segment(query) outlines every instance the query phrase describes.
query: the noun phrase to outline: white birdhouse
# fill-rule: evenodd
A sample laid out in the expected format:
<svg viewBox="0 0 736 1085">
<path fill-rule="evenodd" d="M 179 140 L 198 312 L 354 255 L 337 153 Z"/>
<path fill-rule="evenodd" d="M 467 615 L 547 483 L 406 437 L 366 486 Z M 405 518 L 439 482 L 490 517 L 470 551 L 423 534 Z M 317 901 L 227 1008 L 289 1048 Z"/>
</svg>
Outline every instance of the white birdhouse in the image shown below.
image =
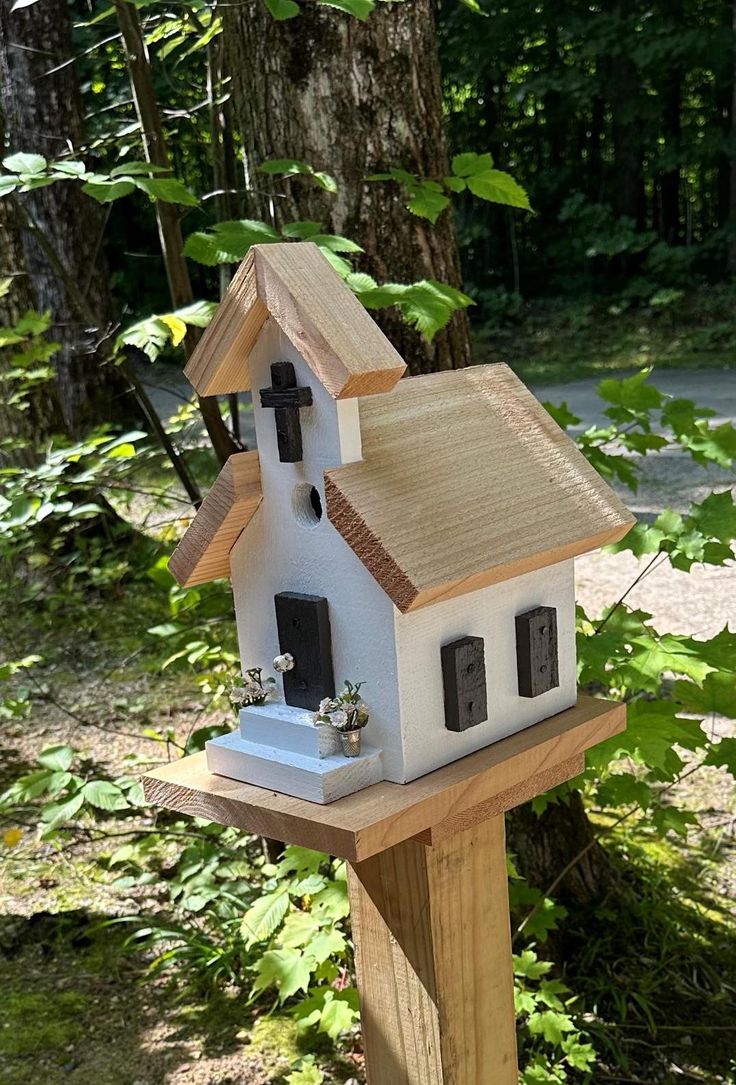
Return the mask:
<svg viewBox="0 0 736 1085">
<path fill-rule="evenodd" d="M 170 561 L 171 572 L 183 586 L 228 576 L 232 579 L 242 665 L 277 675 L 274 695 L 240 710 L 240 730 L 207 743 L 209 771 L 324 804 L 383 779 L 404 784 L 570 707 L 576 702 L 574 557 L 623 537 L 634 519 L 533 396 L 505 364 L 487 365 L 401 380 L 405 363 L 313 243 L 290 243 L 252 247 L 185 372 L 201 396 L 252 390 L 258 450 L 234 455 L 226 464 Z M 320 703 L 340 693 L 346 680 L 360 684 L 369 717 L 358 756 L 348 756 L 337 729 L 313 724 Z"/>
</svg>

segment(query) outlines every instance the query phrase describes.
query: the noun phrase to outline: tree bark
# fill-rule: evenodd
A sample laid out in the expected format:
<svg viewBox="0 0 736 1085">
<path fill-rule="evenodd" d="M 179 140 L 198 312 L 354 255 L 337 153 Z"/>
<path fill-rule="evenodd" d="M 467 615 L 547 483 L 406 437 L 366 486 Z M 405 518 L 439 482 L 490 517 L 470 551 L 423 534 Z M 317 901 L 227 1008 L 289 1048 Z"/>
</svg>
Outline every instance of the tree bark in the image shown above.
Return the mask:
<svg viewBox="0 0 736 1085">
<path fill-rule="evenodd" d="M 138 9 L 126 0 L 115 0 L 115 9 L 124 44 L 130 82 L 142 136 L 146 161 L 169 172 L 171 164 L 160 112 L 155 94 L 149 57 L 143 34 Z M 194 300 L 188 268 L 183 252 L 183 241 L 179 212 L 174 204 L 158 200 L 155 203 L 160 244 L 168 282 L 172 306 L 178 308 L 188 305 Z M 242 445 L 233 438 L 224 425 L 216 397 L 199 397 L 198 403 L 212 446 L 221 465 L 234 453 L 242 450 Z M 198 329 L 189 326 L 184 343 L 185 352 L 188 357 L 196 346 L 199 336 Z"/>
<path fill-rule="evenodd" d="M 668 64 L 665 80 L 661 90 L 662 110 L 662 124 L 665 152 L 669 160 L 669 165 L 660 178 L 661 202 L 661 236 L 668 245 L 674 245 L 682 240 L 682 234 L 680 214 L 680 170 L 678 162 L 682 130 L 681 119 L 681 106 L 683 79 L 683 69 L 674 57 Z M 681 23 L 683 16 L 680 3 L 674 3 L 670 0 L 668 15 L 674 23 Z"/>
<path fill-rule="evenodd" d="M 733 40 L 732 49 L 731 86 L 730 131 L 729 179 L 728 226 L 728 270 L 731 276 L 736 276 L 736 111 L 736 0 L 734 0 L 732 8 L 732 30 Z"/>
<path fill-rule="evenodd" d="M 580 793 L 573 790 L 564 802 L 550 804 L 540 816 L 534 813 L 530 803 L 513 810 L 507 815 L 507 834 L 509 850 L 515 854 L 519 871 L 531 885 L 543 891 L 549 890 L 560 878 L 552 893 L 554 899 L 568 906 L 587 906 L 599 901 L 618 881 L 617 871 L 607 853 L 595 838 L 593 827 L 587 816 Z"/>
<path fill-rule="evenodd" d="M 613 147 L 613 167 L 610 189 L 611 201 L 615 214 L 633 219 L 638 229 L 644 229 L 646 215 L 643 155 L 640 112 L 643 104 L 640 73 L 628 50 L 631 33 L 626 7 L 622 0 L 607 0 L 606 7 L 618 25 L 618 38 L 622 47 L 602 63 L 611 111 L 611 136 Z"/>
<path fill-rule="evenodd" d="M 380 281 L 412 282 L 426 277 L 458 286 L 462 285 L 452 209 L 443 210 L 435 226 L 405 210 L 405 192 L 395 183 L 366 182 L 365 176 L 397 166 L 426 178 L 440 178 L 448 172 L 436 37 L 434 0 L 416 0 L 400 4 L 379 4 L 365 23 L 323 6 L 304 5 L 297 19 L 274 21 L 263 5 L 229 5 L 223 8 L 227 67 L 232 76 L 234 110 L 244 149 L 250 215 L 280 224 L 293 220 L 313 220 L 360 243 L 366 251 L 359 266 Z M 405 324 L 394 308 L 377 313 L 377 318 L 414 373 L 462 367 L 469 363 L 468 321 L 465 312 L 458 312 L 430 345 Z M 273 158 L 297 158 L 336 177 L 338 194 L 329 194 L 303 177 L 271 178 L 257 171 L 260 163 Z"/>
<path fill-rule="evenodd" d="M 76 437 L 92 425 L 121 416 L 118 400 L 124 387 L 114 371 L 101 365 L 100 341 L 107 336 L 112 309 L 106 272 L 100 249 L 105 212 L 73 182 L 60 182 L 20 196 L 15 212 L 5 205 L 0 226 L 3 243 L 3 265 L 8 259 L 16 279 L 13 292 L 24 291 L 22 306 L 52 313 L 52 336 L 61 346 L 54 359 L 55 381 L 36 396 L 26 419 L 14 421 L 28 427 L 37 440 L 62 429 Z M 82 110 L 74 65 L 67 63 L 72 55 L 71 26 L 66 0 L 47 0 L 11 12 L 12 0 L 0 0 L 0 97 L 4 122 L 5 152 L 32 151 L 50 159 L 75 155 L 82 142 Z M 68 289 L 68 282 L 75 282 L 95 320 L 82 321 Z M 52 267 L 40 237 L 58 254 L 66 276 L 62 279 Z"/>
</svg>

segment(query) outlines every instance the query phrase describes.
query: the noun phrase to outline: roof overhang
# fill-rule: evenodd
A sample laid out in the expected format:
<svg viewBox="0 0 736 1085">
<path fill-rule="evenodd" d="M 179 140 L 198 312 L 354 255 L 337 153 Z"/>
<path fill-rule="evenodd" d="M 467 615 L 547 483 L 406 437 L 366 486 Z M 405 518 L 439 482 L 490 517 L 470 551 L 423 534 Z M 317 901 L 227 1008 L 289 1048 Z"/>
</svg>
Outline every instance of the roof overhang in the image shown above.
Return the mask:
<svg viewBox="0 0 736 1085">
<path fill-rule="evenodd" d="M 232 455 L 225 464 L 169 561 L 169 570 L 182 587 L 191 587 L 222 577 L 230 577 L 230 552 L 236 541 L 255 513 L 262 499 L 259 456 L 256 450 Z"/>
<path fill-rule="evenodd" d="M 390 391 L 406 370 L 405 363 L 346 284 L 313 242 L 294 242 L 252 246 L 240 267 L 184 372 L 200 396 L 242 392 L 251 389 L 248 358 L 269 315 L 336 400 Z"/>
</svg>

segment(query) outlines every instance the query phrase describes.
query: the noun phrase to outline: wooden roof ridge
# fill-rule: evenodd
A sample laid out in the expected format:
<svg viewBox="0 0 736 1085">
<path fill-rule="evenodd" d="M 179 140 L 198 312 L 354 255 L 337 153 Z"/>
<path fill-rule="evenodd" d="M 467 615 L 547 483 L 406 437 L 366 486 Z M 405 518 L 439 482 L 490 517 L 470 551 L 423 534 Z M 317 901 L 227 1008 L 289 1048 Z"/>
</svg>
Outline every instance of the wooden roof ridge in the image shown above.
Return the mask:
<svg viewBox="0 0 736 1085">
<path fill-rule="evenodd" d="M 211 322 L 183 371 L 200 396 L 245 392 L 251 385 L 247 360 L 267 319 L 271 317 L 336 400 L 390 391 L 406 370 L 405 362 L 316 245 L 310 241 L 253 245 L 241 264 Z"/>
<path fill-rule="evenodd" d="M 237 539 L 255 513 L 262 499 L 260 464 L 258 451 L 245 451 L 229 457 L 170 559 L 168 566 L 173 576 L 181 586 L 188 587 L 208 582 L 217 578 L 230 576 L 229 554 Z"/>
<path fill-rule="evenodd" d="M 327 517 L 402 613 L 410 611 L 582 554 L 623 537 L 635 521 L 622 502 L 514 373 L 502 363 L 409 378 L 401 382 L 390 396 L 373 398 L 360 405 L 363 460 L 325 471 Z"/>
</svg>

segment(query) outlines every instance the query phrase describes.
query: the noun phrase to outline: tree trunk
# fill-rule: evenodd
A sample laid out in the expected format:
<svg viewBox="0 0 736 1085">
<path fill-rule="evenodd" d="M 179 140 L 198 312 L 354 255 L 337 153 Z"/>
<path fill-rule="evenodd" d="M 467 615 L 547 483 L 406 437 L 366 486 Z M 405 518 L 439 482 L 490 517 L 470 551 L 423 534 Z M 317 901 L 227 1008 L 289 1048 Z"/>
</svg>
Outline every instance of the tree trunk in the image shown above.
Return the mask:
<svg viewBox="0 0 736 1085">
<path fill-rule="evenodd" d="M 729 204 L 728 227 L 728 270 L 732 277 L 736 275 L 736 0 L 734 0 L 732 11 L 732 54 L 733 58 L 731 84 L 730 135 Z"/>
<path fill-rule="evenodd" d="M 435 226 L 405 210 L 405 194 L 396 183 L 366 182 L 365 176 L 397 166 L 426 178 L 441 178 L 448 170 L 435 25 L 434 0 L 416 0 L 401 4 L 379 4 L 365 23 L 323 6 L 304 5 L 297 19 L 274 21 L 263 4 L 224 7 L 225 44 L 228 68 L 232 76 L 234 109 L 244 148 L 250 215 L 280 224 L 292 220 L 313 220 L 360 243 L 366 251 L 359 266 L 380 281 L 412 282 L 426 277 L 460 287 L 461 279 L 452 210 L 444 210 Z M 393 308 L 376 314 L 381 324 L 414 373 L 461 367 L 469 362 L 468 322 L 465 312 L 458 312 L 430 345 L 404 323 Z M 306 178 L 272 179 L 258 172 L 257 166 L 271 158 L 295 158 L 335 176 L 339 187 L 336 195 L 325 192 Z"/>
<path fill-rule="evenodd" d="M 613 147 L 613 170 L 609 186 L 611 202 L 616 215 L 630 217 L 640 230 L 645 224 L 646 214 L 640 113 L 643 102 L 639 70 L 629 54 L 627 44 L 631 39 L 631 28 L 623 0 L 607 0 L 606 7 L 618 25 L 618 38 L 622 47 L 602 63 L 611 111 L 611 135 Z"/>
<path fill-rule="evenodd" d="M 540 816 L 534 813 L 530 803 L 513 810 L 507 815 L 507 835 L 509 850 L 515 854 L 519 871 L 531 885 L 543 891 L 551 889 L 554 899 L 569 906 L 587 906 L 595 903 L 617 883 L 617 871 L 605 850 L 596 840 L 593 827 L 587 816 L 580 793 L 573 790 L 565 802 L 551 803 Z"/>
<path fill-rule="evenodd" d="M 10 259 L 14 274 L 25 275 L 23 306 L 52 312 L 52 338 L 61 344 L 54 360 L 56 379 L 34 398 L 34 407 L 26 419 L 36 440 L 62 428 L 75 437 L 94 424 L 120 417 L 120 405 L 116 400 L 124 387 L 114 371 L 101 365 L 100 342 L 107 334 L 111 313 L 108 278 L 100 252 L 104 213 L 98 204 L 83 194 L 76 182 L 60 182 L 20 196 L 14 213 L 4 206 L 2 222 L 3 264 Z M 69 10 L 65 0 L 46 0 L 11 12 L 12 0 L 0 0 L 0 92 L 5 134 L 5 153 L 32 151 L 51 158 L 75 156 L 82 142 L 82 112 L 75 66 L 68 63 L 72 50 Z M 81 319 L 67 284 L 74 283 L 94 317 L 93 323 Z M 50 264 L 48 250 L 53 248 L 63 266 L 64 278 Z"/>
<path fill-rule="evenodd" d="M 130 83 L 141 131 L 146 162 L 170 171 L 170 159 L 159 107 L 155 94 L 149 57 L 137 8 L 127 0 L 115 0 L 115 9 L 124 44 Z M 194 300 L 188 268 L 183 252 L 183 242 L 179 211 L 173 203 L 156 200 L 155 205 L 161 251 L 165 266 L 172 306 L 178 308 L 188 305 Z M 228 431 L 222 419 L 216 397 L 198 397 L 198 405 L 214 451 L 222 466 L 232 454 L 242 450 L 242 446 Z M 199 329 L 189 326 L 183 345 L 187 356 L 191 354 L 199 339 Z"/>
<path fill-rule="evenodd" d="M 660 179 L 661 201 L 661 236 L 667 245 L 674 245 L 682 240 L 680 213 L 680 171 L 678 159 L 680 151 L 681 131 L 681 107 L 683 72 L 674 59 L 667 64 L 667 73 L 661 94 L 662 104 L 662 125 L 664 141 L 664 150 L 668 160 L 668 167 L 662 174 Z M 671 7 L 669 14 L 672 19 L 679 22 L 682 18 L 682 12 L 678 3 Z"/>
</svg>

